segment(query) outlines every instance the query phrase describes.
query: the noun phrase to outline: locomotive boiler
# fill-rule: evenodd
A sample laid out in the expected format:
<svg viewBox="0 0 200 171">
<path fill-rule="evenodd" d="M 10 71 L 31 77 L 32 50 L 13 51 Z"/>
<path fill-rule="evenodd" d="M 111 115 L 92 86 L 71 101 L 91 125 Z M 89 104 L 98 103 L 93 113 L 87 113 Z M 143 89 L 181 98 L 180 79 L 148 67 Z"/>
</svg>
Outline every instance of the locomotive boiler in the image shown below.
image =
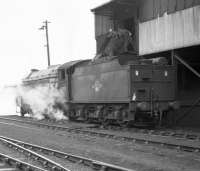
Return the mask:
<svg viewBox="0 0 200 171">
<path fill-rule="evenodd" d="M 21 116 L 23 116 L 28 113 L 29 114 L 34 115 L 35 109 L 44 108 L 39 111 L 39 110 L 36 111 L 38 112 L 42 112 L 42 110 L 46 110 L 45 109 L 48 104 L 46 103 L 42 105 L 38 104 L 41 102 L 43 103 L 48 94 L 53 93 L 55 94 L 53 90 L 57 89 L 58 85 L 58 69 L 59 65 L 53 65 L 55 66 L 50 66 L 49 68 L 41 70 L 33 69 L 31 71 L 22 81 L 22 84 L 19 86 L 17 95 L 16 100 L 16 105 L 20 108 L 20 112 Z M 41 105 L 40 106 L 40 107 L 37 106 Z M 45 116 L 44 112 L 43 113 Z"/>
</svg>

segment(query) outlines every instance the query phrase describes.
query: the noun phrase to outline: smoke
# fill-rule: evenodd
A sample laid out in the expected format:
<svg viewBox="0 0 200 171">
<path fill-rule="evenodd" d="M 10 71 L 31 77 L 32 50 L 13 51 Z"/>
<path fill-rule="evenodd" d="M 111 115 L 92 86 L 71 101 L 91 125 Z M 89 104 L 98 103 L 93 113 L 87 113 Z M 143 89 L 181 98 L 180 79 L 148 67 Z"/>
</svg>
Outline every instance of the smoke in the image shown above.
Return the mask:
<svg viewBox="0 0 200 171">
<path fill-rule="evenodd" d="M 16 108 L 15 101 L 16 87 L 12 86 L 8 87 L 0 87 L 0 105 L 1 103 L 0 110 L 0 115 L 16 115 Z"/>
<path fill-rule="evenodd" d="M 63 110 L 62 110 L 61 106 L 64 105 L 65 99 L 65 94 L 63 90 L 59 90 L 53 87 L 39 86 L 41 87 L 30 88 L 22 87 L 22 86 L 18 88 L 17 96 L 21 96 L 22 98 L 22 102 L 24 105 L 25 109 L 31 113 L 31 117 L 35 118 L 39 120 L 46 118 L 58 120 L 64 119 L 68 119 L 67 118 L 64 114 Z"/>
</svg>

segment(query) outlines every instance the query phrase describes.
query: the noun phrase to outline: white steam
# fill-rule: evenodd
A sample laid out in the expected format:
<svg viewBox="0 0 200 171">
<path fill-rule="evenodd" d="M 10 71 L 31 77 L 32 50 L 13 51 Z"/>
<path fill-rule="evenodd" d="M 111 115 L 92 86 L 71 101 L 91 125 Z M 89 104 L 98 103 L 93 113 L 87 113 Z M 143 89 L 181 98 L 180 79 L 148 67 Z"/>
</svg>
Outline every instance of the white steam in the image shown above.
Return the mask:
<svg viewBox="0 0 200 171">
<path fill-rule="evenodd" d="M 0 90 L 0 115 L 16 115 L 16 108 L 15 101 L 16 87 L 12 86 L 14 87 L 9 86 L 11 87 L 1 87 Z"/>
<path fill-rule="evenodd" d="M 23 103 L 28 104 L 29 108 L 33 111 L 31 113 L 32 117 L 33 117 L 40 120 L 45 118 L 45 116 L 48 116 L 48 118 L 57 120 L 66 119 L 68 119 L 67 118 L 62 110 L 54 106 L 58 105 L 56 104 L 60 104 L 64 105 L 65 100 L 65 96 L 64 91 L 51 87 L 52 88 L 46 87 L 41 86 L 39 87 L 34 88 L 30 88 L 20 87 L 18 90 L 18 96 L 21 96 L 23 100 L 22 99 Z"/>
</svg>

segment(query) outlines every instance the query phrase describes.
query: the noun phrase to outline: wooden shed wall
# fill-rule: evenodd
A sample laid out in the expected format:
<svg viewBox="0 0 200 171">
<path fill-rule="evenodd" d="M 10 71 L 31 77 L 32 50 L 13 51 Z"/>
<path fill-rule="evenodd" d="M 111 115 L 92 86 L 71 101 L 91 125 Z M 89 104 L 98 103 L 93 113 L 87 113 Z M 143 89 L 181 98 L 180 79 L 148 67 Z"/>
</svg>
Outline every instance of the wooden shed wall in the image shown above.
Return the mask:
<svg viewBox="0 0 200 171">
<path fill-rule="evenodd" d="M 165 13 L 162 17 L 159 17 L 155 19 L 145 22 L 139 24 L 139 54 L 142 55 L 173 49 L 190 46 L 200 44 L 200 6 L 197 6 L 183 10 L 170 14 Z"/>
<path fill-rule="evenodd" d="M 110 30 L 108 29 L 113 29 L 114 25 L 114 23 L 112 19 L 108 16 L 99 15 L 95 15 L 95 37 L 97 37 L 108 32 Z"/>
</svg>

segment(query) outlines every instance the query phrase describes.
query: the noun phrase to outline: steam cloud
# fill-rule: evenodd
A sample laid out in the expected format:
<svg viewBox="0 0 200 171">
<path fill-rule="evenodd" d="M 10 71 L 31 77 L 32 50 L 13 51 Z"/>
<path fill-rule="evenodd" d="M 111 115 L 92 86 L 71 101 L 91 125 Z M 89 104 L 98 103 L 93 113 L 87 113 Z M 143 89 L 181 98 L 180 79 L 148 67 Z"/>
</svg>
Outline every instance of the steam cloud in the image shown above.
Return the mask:
<svg viewBox="0 0 200 171">
<path fill-rule="evenodd" d="M 64 91 L 63 90 L 59 90 L 55 88 L 51 87 L 41 86 L 39 87 L 33 88 L 19 87 L 18 89 L 17 96 L 21 96 L 25 104 L 28 104 L 29 108 L 32 110 L 31 115 L 32 117 L 37 119 L 40 120 L 45 118 L 45 116 L 48 116 L 48 118 L 53 119 L 59 120 L 66 119 L 64 120 L 68 119 L 64 114 L 64 112 L 55 105 L 61 104 L 64 105 L 65 97 Z"/>
<path fill-rule="evenodd" d="M 15 87 L 0 87 L 0 105 L 1 103 L 0 111 L 0 115 L 16 115 L 16 111 L 15 98 L 16 91 Z"/>
</svg>

